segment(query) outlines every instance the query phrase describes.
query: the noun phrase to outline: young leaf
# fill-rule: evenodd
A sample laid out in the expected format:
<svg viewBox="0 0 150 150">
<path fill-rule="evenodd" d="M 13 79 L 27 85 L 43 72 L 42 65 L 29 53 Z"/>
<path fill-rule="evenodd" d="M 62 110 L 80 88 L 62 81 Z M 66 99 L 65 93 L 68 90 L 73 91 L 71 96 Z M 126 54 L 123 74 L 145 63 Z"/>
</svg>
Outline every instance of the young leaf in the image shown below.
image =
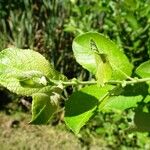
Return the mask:
<svg viewBox="0 0 150 150">
<path fill-rule="evenodd" d="M 78 134 L 80 130 L 86 123 L 94 114 L 100 99 L 109 91 L 107 90 L 111 87 L 100 87 L 96 85 L 93 85 L 85 87 L 79 91 L 75 92 L 69 97 L 68 101 L 66 101 L 65 108 L 65 122 L 68 127 L 76 134 Z"/>
<path fill-rule="evenodd" d="M 8 89 L 13 92 L 18 94 L 25 95 L 31 95 L 34 93 L 36 93 L 43 88 L 47 87 L 47 79 L 49 78 L 59 80 L 66 80 L 66 78 L 55 70 L 51 64 L 40 54 L 34 51 L 30 50 L 23 50 L 15 48 L 9 48 L 0 52 L 0 84 Z"/>
<path fill-rule="evenodd" d="M 105 63 L 101 62 L 98 66 L 96 74 L 96 76 L 98 84 L 101 84 L 99 85 L 104 86 L 104 83 L 108 81 L 110 78 L 111 80 L 112 70 L 112 69 L 109 63 Z"/>
<path fill-rule="evenodd" d="M 108 59 L 107 60 L 107 55 L 101 52 L 101 54 L 99 51 L 96 45 L 96 44 L 92 38 L 90 42 L 91 46 L 91 49 L 93 52 L 95 56 L 96 65 L 97 65 L 96 77 L 98 81 L 98 85 L 99 84 L 103 86 L 104 86 L 104 83 L 108 81 L 111 77 L 112 73 L 112 69 Z"/>
<path fill-rule="evenodd" d="M 136 69 L 136 73 L 140 76 L 144 78 L 149 77 L 150 77 L 150 60 L 148 61 L 147 61 L 143 63 Z"/>
<path fill-rule="evenodd" d="M 37 77 L 27 78 L 20 80 L 19 81 L 21 86 L 24 87 L 39 88 L 41 88 L 47 85 L 48 82 L 44 76 L 40 77 L 41 78 Z"/>
<path fill-rule="evenodd" d="M 37 94 L 33 94 L 32 99 L 33 97 L 32 108 L 32 119 L 30 123 L 37 124 L 47 124 L 51 117 L 56 111 L 57 109 L 57 107 L 54 102 L 53 104 L 50 98 L 51 97 L 43 93 L 35 93 Z"/>
<path fill-rule="evenodd" d="M 118 79 L 122 80 L 127 78 L 127 75 L 130 76 L 132 71 L 133 66 L 129 62 L 127 58 L 124 53 L 120 50 L 118 46 L 109 39 L 104 36 L 104 35 L 94 32 L 87 32 L 89 33 L 85 33 L 76 37 L 73 42 L 73 49 L 74 55 L 78 63 L 83 66 L 83 67 L 89 71 L 94 74 L 96 74 L 97 70 L 97 66 L 95 58 L 95 54 L 91 51 L 91 47 L 90 43 L 92 38 L 96 44 L 98 50 L 100 54 L 106 54 L 108 58 L 110 65 L 112 69 L 112 74 L 111 79 L 115 79 L 114 80 Z M 103 68 L 108 68 L 108 64 L 107 66 Z M 110 69 L 108 69 L 108 72 L 110 72 Z"/>
</svg>

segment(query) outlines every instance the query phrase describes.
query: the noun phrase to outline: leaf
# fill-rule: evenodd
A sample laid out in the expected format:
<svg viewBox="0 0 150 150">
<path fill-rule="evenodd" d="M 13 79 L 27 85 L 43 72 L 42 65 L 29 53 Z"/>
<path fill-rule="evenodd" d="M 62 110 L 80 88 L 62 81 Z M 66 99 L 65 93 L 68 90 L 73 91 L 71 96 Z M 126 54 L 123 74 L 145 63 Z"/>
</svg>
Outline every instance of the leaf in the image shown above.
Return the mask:
<svg viewBox="0 0 150 150">
<path fill-rule="evenodd" d="M 104 83 L 108 81 L 111 77 L 112 73 L 112 69 L 108 59 L 107 60 L 107 55 L 99 52 L 95 42 L 93 42 L 95 41 L 91 39 L 91 49 L 94 53 L 97 67 L 96 76 L 98 84 L 101 84 L 99 85 L 104 86 Z"/>
<path fill-rule="evenodd" d="M 98 104 L 99 100 L 100 99 L 109 91 L 107 90 L 111 87 L 99 87 L 96 85 L 93 85 L 82 88 L 80 91 L 74 92 L 69 98 L 67 102 L 66 100 L 65 109 L 65 122 L 68 127 L 76 134 L 78 134 L 80 130 L 86 123 L 94 114 Z"/>
<path fill-rule="evenodd" d="M 150 120 L 149 122 L 150 118 L 150 112 L 144 112 L 141 108 L 137 108 L 135 112 L 134 121 L 134 123 L 136 127 L 136 131 L 146 132 L 150 131 Z"/>
<path fill-rule="evenodd" d="M 136 0 L 124 0 L 123 2 L 123 6 L 125 6 L 125 8 L 129 10 L 130 11 L 131 11 L 135 12 L 139 5 L 139 2 Z"/>
<path fill-rule="evenodd" d="M 104 36 L 104 35 L 94 32 L 90 32 L 79 35 L 75 38 L 73 42 L 73 50 L 76 61 L 86 69 L 91 72 L 91 73 L 96 74 L 97 70 L 97 66 L 94 53 L 91 49 L 91 45 L 90 43 L 92 38 L 96 44 L 97 47 L 100 54 L 106 54 L 108 58 L 110 64 L 112 68 L 112 74 L 111 79 L 115 79 L 114 80 L 118 79 L 123 80 L 121 79 L 126 79 L 127 77 L 126 75 L 130 76 L 132 71 L 133 66 L 129 62 L 127 58 L 124 53 L 120 50 L 118 46 L 109 39 Z"/>
<path fill-rule="evenodd" d="M 50 96 L 47 95 L 43 93 L 35 93 L 37 94 L 33 94 L 32 99 L 33 97 L 32 108 L 32 119 L 30 123 L 37 124 L 47 124 L 51 117 L 56 111 L 57 110 L 57 106 L 53 103 L 52 102 L 50 99 Z"/>
<path fill-rule="evenodd" d="M 145 103 L 149 103 L 150 101 L 150 95 L 147 95 L 144 100 L 143 102 Z"/>
<path fill-rule="evenodd" d="M 98 84 L 102 85 L 103 87 L 104 85 L 104 83 L 108 81 L 110 78 L 111 80 L 112 70 L 112 69 L 109 63 L 106 62 L 106 63 L 101 62 L 98 66 L 96 74 L 96 76 Z"/>
<path fill-rule="evenodd" d="M 148 84 L 147 84 L 143 82 L 144 83 L 137 83 L 133 85 L 125 85 L 127 86 L 123 88 L 123 93 L 122 91 L 121 95 L 128 96 L 135 96 L 142 95 L 144 97 L 148 95 L 149 91 L 148 92 L 149 88 Z"/>
<path fill-rule="evenodd" d="M 120 95 L 122 96 L 113 96 L 108 98 L 107 101 L 103 107 L 102 108 L 100 104 L 100 111 L 105 111 L 120 110 L 122 111 L 129 108 L 136 107 L 138 106 L 138 102 L 139 102 L 141 101 L 143 97 L 141 95 L 137 96 L 124 96 Z"/>
<path fill-rule="evenodd" d="M 140 76 L 144 78 L 149 77 L 150 77 L 150 60 L 148 61 L 147 61 L 143 63 L 136 69 L 136 73 Z"/>
<path fill-rule="evenodd" d="M 133 12 L 129 13 L 129 12 L 124 16 L 129 24 L 132 28 L 134 30 L 138 30 L 140 27 L 136 18 L 137 17 L 135 17 Z"/>
<path fill-rule="evenodd" d="M 148 94 L 148 85 L 144 83 L 136 83 L 138 84 L 130 85 L 125 86 L 127 87 L 121 88 L 123 87 L 114 88 L 112 93 L 111 96 L 101 103 L 99 107 L 99 111 L 105 111 L 120 110 L 122 111 L 129 108 L 136 107 L 138 106 L 138 103 L 142 101 L 144 97 Z M 117 92 L 120 91 L 119 93 Z"/>
<path fill-rule="evenodd" d="M 143 99 L 148 93 L 148 85 L 144 83 L 136 83 L 138 84 L 130 85 L 125 86 L 127 87 L 121 88 L 123 87 L 114 88 L 112 93 L 111 96 L 101 103 L 99 107 L 99 111 L 105 111 L 120 110 L 122 111 L 129 108 L 136 107 L 137 107 L 139 102 L 143 101 Z M 119 93 L 117 92 L 120 91 Z"/>
<path fill-rule="evenodd" d="M 55 70 L 51 64 L 40 54 L 34 51 L 30 50 L 25 50 L 14 48 L 9 48 L 0 52 L 0 84 L 8 89 L 13 92 L 18 94 L 25 95 L 31 95 L 38 92 L 43 88 L 47 87 L 47 80 L 48 78 L 57 80 L 61 79 L 62 80 L 66 80 L 66 78 Z"/>
</svg>

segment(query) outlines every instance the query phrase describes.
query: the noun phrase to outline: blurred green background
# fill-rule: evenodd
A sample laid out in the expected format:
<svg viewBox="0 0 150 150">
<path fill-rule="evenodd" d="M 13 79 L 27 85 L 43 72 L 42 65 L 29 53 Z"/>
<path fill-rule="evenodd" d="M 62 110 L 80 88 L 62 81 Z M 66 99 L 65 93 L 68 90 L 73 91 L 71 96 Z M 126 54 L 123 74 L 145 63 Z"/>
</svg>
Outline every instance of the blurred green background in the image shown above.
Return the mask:
<svg viewBox="0 0 150 150">
<path fill-rule="evenodd" d="M 149 59 L 150 53 L 150 0 L 90 0 L 88 1 L 80 0 L 8 0 L 0 0 L 0 51 L 8 47 L 29 48 L 39 52 L 47 58 L 55 67 L 59 71 L 64 74 L 70 79 L 76 77 L 82 80 L 89 80 L 92 76 L 79 65 L 75 61 L 72 51 L 72 42 L 74 37 L 81 33 L 92 31 L 96 31 L 104 34 L 116 42 L 128 57 L 131 62 L 136 66 Z M 46 143 L 44 149 L 70 149 L 71 146 L 74 149 L 122 149 L 133 149 L 150 150 L 150 133 L 140 133 L 136 132 L 130 133 L 125 130 L 129 124 L 132 124 L 133 115 L 134 115 L 132 111 L 120 112 L 108 114 L 99 114 L 88 123 L 81 132 L 81 133 L 77 138 L 64 127 L 63 118 L 63 112 L 58 113 L 54 118 L 48 127 L 31 127 L 27 125 L 28 115 L 31 116 L 30 108 L 31 102 L 31 98 L 19 97 L 11 93 L 5 89 L 1 88 L 0 91 L 0 108 L 1 112 L 0 119 L 0 145 L 3 145 L 3 149 L 11 149 L 13 144 L 16 143 L 13 149 L 37 149 L 43 146 L 42 140 L 37 141 L 36 138 L 40 139 L 44 138 Z M 19 134 L 22 130 L 26 133 L 22 136 L 21 144 L 18 143 L 20 134 Z M 51 140 L 51 132 L 54 138 L 59 139 L 55 141 Z M 68 89 L 67 96 L 71 93 L 72 89 Z M 58 131 L 61 136 L 61 140 L 58 137 Z M 38 147 L 34 146 L 37 144 L 42 145 Z M 13 133 L 16 138 L 11 137 Z M 4 133 L 7 129 L 9 133 Z M 7 140 L 7 144 L 3 143 Z M 71 143 L 75 143 L 72 146 Z M 63 106 L 63 101 L 61 105 Z"/>
</svg>

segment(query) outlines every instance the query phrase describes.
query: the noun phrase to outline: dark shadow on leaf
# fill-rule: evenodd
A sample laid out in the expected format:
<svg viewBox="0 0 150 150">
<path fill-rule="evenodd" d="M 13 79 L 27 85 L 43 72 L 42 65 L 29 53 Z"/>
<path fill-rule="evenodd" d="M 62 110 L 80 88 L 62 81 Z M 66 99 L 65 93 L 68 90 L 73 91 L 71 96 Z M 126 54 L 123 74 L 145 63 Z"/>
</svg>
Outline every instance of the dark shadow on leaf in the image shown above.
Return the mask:
<svg viewBox="0 0 150 150">
<path fill-rule="evenodd" d="M 144 132 L 149 132 L 150 130 L 150 112 L 144 112 L 144 108 L 146 107 L 143 107 L 139 106 L 135 111 L 134 122 L 136 129 L 135 131 Z"/>
<path fill-rule="evenodd" d="M 121 94 L 121 95 L 128 96 L 135 96 L 142 95 L 144 98 L 147 94 L 148 96 L 148 90 L 149 86 L 145 83 L 139 83 L 132 85 L 128 85 L 126 86 Z"/>
<path fill-rule="evenodd" d="M 91 110 L 92 109 L 97 106 L 98 102 L 98 99 L 93 96 L 90 95 L 80 91 L 76 91 L 78 92 L 73 93 L 70 97 L 68 101 L 66 101 L 65 108 L 65 116 L 68 117 L 72 116 L 76 116 Z"/>
</svg>

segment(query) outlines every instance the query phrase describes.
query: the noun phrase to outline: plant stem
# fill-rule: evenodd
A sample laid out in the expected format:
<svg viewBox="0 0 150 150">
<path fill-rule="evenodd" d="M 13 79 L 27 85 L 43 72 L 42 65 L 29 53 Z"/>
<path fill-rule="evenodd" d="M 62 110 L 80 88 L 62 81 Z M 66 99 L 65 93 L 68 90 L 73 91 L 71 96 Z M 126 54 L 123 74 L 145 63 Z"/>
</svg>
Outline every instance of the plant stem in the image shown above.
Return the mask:
<svg viewBox="0 0 150 150">
<path fill-rule="evenodd" d="M 55 84 L 60 84 L 60 83 L 65 86 L 76 85 L 90 85 L 97 84 L 97 81 L 94 80 L 90 81 L 82 81 L 75 79 L 68 81 L 51 80 L 50 81 Z M 138 83 L 146 82 L 150 81 L 150 78 L 142 78 L 144 79 L 132 78 L 134 79 L 129 81 L 125 80 L 120 81 L 122 80 L 111 80 L 107 82 L 106 83 L 106 84 L 119 85 L 119 84 L 123 86 L 130 85 Z"/>
<path fill-rule="evenodd" d="M 112 81 L 108 81 L 107 84 L 114 84 L 118 85 L 119 84 L 124 85 L 122 84 L 129 85 L 130 85 L 138 83 L 148 82 L 149 81 L 150 83 L 150 78 L 142 78 L 144 79 L 133 78 L 133 80 L 127 81 L 128 80 L 118 81 L 120 80 Z"/>
<path fill-rule="evenodd" d="M 135 79 L 131 81 L 125 81 L 126 83 L 126 85 L 139 83 L 146 82 L 150 81 L 150 78 L 146 78 L 140 79 L 136 78 L 138 79 Z M 122 82 L 123 82 L 123 81 L 122 80 Z"/>
<path fill-rule="evenodd" d="M 50 80 L 50 81 L 55 84 L 59 84 L 62 83 L 60 84 L 68 86 L 73 85 L 88 85 L 97 84 L 97 81 L 93 80 L 94 81 L 80 81 L 76 79 L 72 79 L 74 80 L 66 81 L 62 81 L 54 80 Z"/>
</svg>

